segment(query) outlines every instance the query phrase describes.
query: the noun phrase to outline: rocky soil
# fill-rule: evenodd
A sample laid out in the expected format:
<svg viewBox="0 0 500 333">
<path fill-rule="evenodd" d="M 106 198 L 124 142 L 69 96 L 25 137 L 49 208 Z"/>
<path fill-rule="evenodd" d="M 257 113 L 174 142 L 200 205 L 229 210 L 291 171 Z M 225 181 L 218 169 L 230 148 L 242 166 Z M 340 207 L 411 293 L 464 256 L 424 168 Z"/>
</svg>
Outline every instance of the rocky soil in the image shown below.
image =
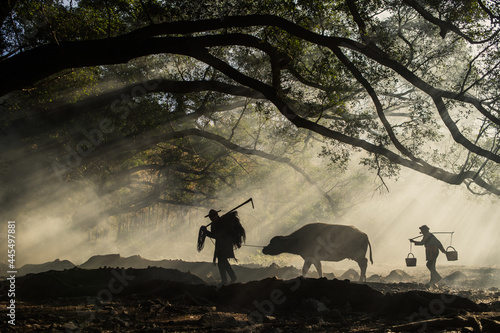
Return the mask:
<svg viewBox="0 0 500 333">
<path fill-rule="evenodd" d="M 39 267 L 30 266 L 37 271 L 16 278 L 16 326 L 11 326 L 3 319 L 0 329 L 3 333 L 6 327 L 15 332 L 412 332 L 500 332 L 500 292 L 496 287 L 476 288 L 477 280 L 489 274 L 498 274 L 495 270 L 472 273 L 458 271 L 448 275 L 439 286 L 431 287 L 413 281 L 400 270 L 391 271 L 387 276 L 371 276 L 368 283 L 358 283 L 345 278 L 356 278 L 356 272 L 349 270 L 337 278 L 301 278 L 295 268 L 272 265 L 268 267 L 252 267 L 234 266 L 241 282 L 226 286 L 218 286 L 216 269 L 211 263 L 193 263 L 177 261 L 163 261 L 163 267 L 176 264 L 177 268 L 155 267 L 158 262 L 147 262 L 141 257 L 122 258 L 118 255 L 93 257 L 85 264 L 69 268 L 65 261 L 63 270 L 42 271 Z M 4 279 L 0 284 L 0 307 L 7 313 L 9 281 Z M 57 268 L 57 262 L 45 264 L 45 268 Z M 137 267 L 146 264 L 150 267 Z"/>
</svg>

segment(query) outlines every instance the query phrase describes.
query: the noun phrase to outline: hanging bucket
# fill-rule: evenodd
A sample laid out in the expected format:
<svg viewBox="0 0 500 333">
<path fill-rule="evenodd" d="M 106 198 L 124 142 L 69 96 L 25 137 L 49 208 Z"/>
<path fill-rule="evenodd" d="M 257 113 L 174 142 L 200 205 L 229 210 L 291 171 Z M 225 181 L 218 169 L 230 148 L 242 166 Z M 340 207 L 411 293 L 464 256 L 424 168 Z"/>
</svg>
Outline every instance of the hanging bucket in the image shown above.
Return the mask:
<svg viewBox="0 0 500 333">
<path fill-rule="evenodd" d="M 412 267 L 416 266 L 417 260 L 413 254 L 413 253 L 410 252 L 405 260 L 406 260 L 406 266 L 411 267 Z M 409 256 L 411 255 L 412 257 Z"/>
<path fill-rule="evenodd" d="M 446 256 L 448 261 L 454 261 L 458 260 L 458 253 L 452 246 L 448 246 L 446 249 Z M 450 249 L 451 247 L 451 251 Z"/>
</svg>

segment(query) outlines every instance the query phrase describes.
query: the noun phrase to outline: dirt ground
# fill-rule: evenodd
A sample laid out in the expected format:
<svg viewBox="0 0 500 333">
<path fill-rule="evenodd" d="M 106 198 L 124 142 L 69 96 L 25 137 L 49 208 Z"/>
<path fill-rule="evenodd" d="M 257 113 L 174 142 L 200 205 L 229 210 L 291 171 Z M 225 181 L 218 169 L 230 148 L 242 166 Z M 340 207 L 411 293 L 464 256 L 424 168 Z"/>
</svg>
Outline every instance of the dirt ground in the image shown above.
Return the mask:
<svg viewBox="0 0 500 333">
<path fill-rule="evenodd" d="M 410 322 L 407 318 L 392 318 L 360 312 L 336 311 L 327 310 L 314 312 L 301 310 L 280 314 L 265 316 L 262 321 L 243 310 L 224 306 L 188 305 L 186 301 L 172 303 L 162 298 L 118 299 L 104 305 L 83 305 L 84 299 L 60 300 L 49 300 L 42 302 L 24 302 L 20 304 L 16 327 L 9 330 L 16 332 L 416 332 L 420 331 L 431 332 L 499 332 L 500 312 L 468 312 L 431 318 L 427 320 Z"/>
<path fill-rule="evenodd" d="M 359 283 L 341 279 L 298 277 L 287 279 L 269 277 L 219 287 L 191 273 L 171 268 L 151 267 L 130 269 L 105 267 L 89 269 L 75 268 L 70 269 L 29 274 L 16 279 L 15 326 L 2 322 L 2 333 L 5 327 L 14 332 L 381 332 L 500 332 L 500 293 L 497 288 L 481 289 L 465 289 L 451 283 L 431 287 L 415 282 L 375 282 Z M 1 291 L 0 306 L 7 315 L 9 281 L 4 280 L 0 282 Z M 251 268 L 264 270 L 267 275 L 270 268 Z"/>
</svg>

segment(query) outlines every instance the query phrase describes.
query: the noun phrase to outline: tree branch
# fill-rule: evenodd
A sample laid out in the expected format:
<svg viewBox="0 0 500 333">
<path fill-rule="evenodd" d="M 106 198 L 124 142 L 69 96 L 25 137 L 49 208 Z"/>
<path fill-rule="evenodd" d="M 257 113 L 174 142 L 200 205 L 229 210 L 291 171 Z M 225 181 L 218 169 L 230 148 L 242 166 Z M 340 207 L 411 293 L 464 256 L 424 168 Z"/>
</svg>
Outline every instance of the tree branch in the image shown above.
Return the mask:
<svg viewBox="0 0 500 333">
<path fill-rule="evenodd" d="M 41 111 L 27 117 L 16 119 L 12 121 L 9 127 L 4 129 L 5 133 L 14 133 L 21 139 L 40 135 L 68 122 L 81 113 L 97 109 L 106 105 L 110 105 L 112 109 L 122 102 L 130 100 L 133 98 L 143 97 L 148 94 L 161 92 L 177 94 L 182 94 L 206 91 L 210 91 L 256 99 L 262 99 L 265 97 L 260 93 L 252 90 L 248 88 L 224 83 L 216 81 L 177 81 L 157 79 L 136 83 L 83 100 L 73 104 L 66 104 Z"/>
<path fill-rule="evenodd" d="M 397 138 L 391 126 L 386 117 L 381 103 L 375 91 L 369 82 L 364 77 L 354 64 L 346 57 L 338 47 L 333 47 L 332 50 L 340 61 L 346 66 L 356 79 L 357 81 L 361 83 L 366 90 L 369 95 L 374 103 L 377 114 L 392 142 L 397 149 L 404 155 L 408 157 L 412 160 L 423 165 L 427 165 L 426 162 L 416 157 L 405 147 L 401 143 Z"/>
<path fill-rule="evenodd" d="M 403 0 L 405 3 L 417 11 L 424 19 L 440 28 L 440 34 L 443 39 L 449 30 L 455 33 L 459 36 L 463 38 L 467 41 L 472 44 L 479 44 L 484 43 L 492 39 L 498 34 L 498 29 L 494 34 L 488 38 L 484 40 L 479 41 L 475 41 L 470 37 L 465 34 L 457 27 L 448 21 L 444 21 L 435 17 L 430 13 L 415 0 Z"/>
<path fill-rule="evenodd" d="M 240 42 L 251 43 L 253 38 L 253 46 L 271 55 L 277 51 L 271 46 L 254 37 L 241 34 L 232 34 L 196 37 L 154 37 L 160 35 L 183 34 L 234 27 L 268 26 L 279 26 L 284 27 L 290 32 L 308 36 L 314 40 L 321 36 L 282 18 L 270 15 L 229 16 L 223 20 L 213 19 L 194 21 L 181 21 L 170 23 L 154 24 L 118 37 L 96 40 L 62 42 L 55 44 L 44 45 L 16 55 L 0 62 L 0 70 L 4 75 L 4 80 L 0 81 L 0 96 L 32 84 L 41 79 L 56 73 L 62 69 L 123 63 L 135 58 L 152 54 L 163 53 L 183 54 L 189 51 L 192 47 L 224 45 L 241 45 Z M 344 38 L 329 37 L 340 43 Z"/>
<path fill-rule="evenodd" d="M 295 125 L 300 128 L 306 128 L 319 134 L 350 145 L 361 148 L 366 151 L 384 156 L 392 162 L 409 168 L 428 175 L 447 183 L 457 185 L 462 183 L 465 178 L 477 177 L 476 175 L 468 173 L 462 174 L 454 174 L 439 168 L 425 164 L 423 165 L 414 161 L 406 159 L 385 148 L 357 138 L 351 137 L 300 117 L 281 99 L 273 88 L 261 82 L 247 76 L 241 73 L 221 60 L 214 57 L 209 54 L 200 50 L 192 56 L 212 66 L 239 83 L 247 86 L 261 92 L 268 100 L 272 102 L 285 117 Z M 486 188 L 493 193 L 500 194 L 500 190 L 478 178 L 473 178 L 474 182 L 480 186 Z M 490 153 L 486 152 L 486 155 L 493 155 Z M 477 147 L 476 151 L 482 149 Z M 440 108 L 441 113 L 444 110 Z M 499 158 L 499 156 L 492 154 Z"/>
</svg>

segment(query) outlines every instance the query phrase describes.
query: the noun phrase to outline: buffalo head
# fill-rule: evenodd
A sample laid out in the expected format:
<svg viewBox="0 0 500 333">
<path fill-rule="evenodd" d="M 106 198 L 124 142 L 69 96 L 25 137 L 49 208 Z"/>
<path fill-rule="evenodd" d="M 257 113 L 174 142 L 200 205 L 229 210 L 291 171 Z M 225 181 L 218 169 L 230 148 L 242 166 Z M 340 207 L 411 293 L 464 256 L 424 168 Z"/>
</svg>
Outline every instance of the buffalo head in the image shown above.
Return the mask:
<svg viewBox="0 0 500 333">
<path fill-rule="evenodd" d="M 293 251 L 294 247 L 295 240 L 293 238 L 285 236 L 276 236 L 271 239 L 271 240 L 269 244 L 263 248 L 262 253 L 268 255 L 278 255 L 282 253 L 293 253 L 296 251 Z"/>
</svg>

